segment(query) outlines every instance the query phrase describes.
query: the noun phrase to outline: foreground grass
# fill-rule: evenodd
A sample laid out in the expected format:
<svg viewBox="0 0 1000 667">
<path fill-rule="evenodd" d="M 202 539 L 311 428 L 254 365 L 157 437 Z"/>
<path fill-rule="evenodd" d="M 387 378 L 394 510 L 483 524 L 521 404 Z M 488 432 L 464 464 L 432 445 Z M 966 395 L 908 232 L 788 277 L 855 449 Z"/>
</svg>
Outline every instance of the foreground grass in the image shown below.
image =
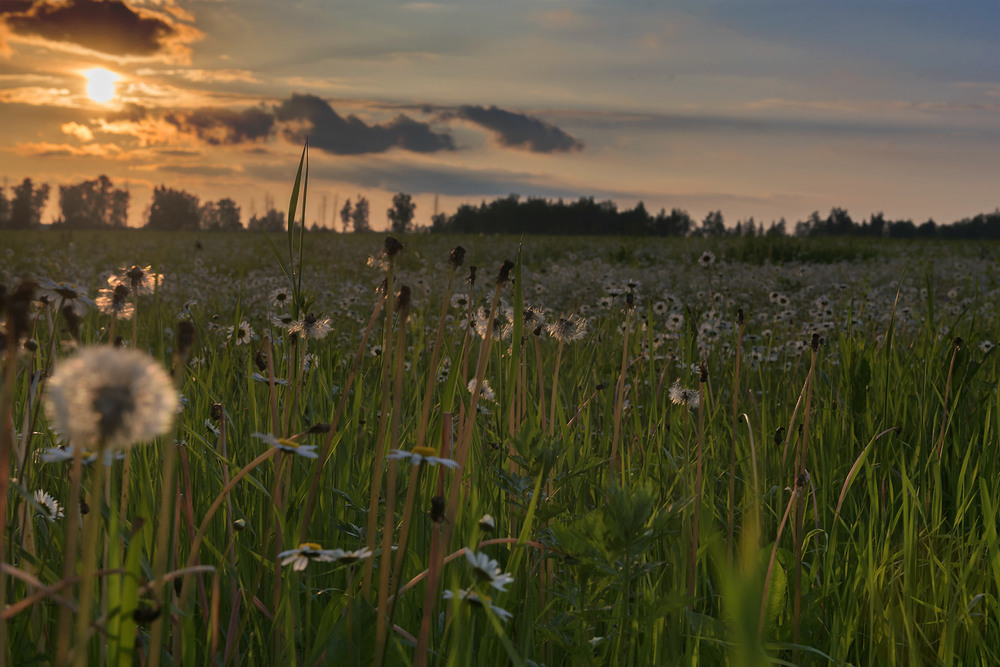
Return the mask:
<svg viewBox="0 0 1000 667">
<path fill-rule="evenodd" d="M 107 468 L 107 485 L 90 465 L 80 477 L 84 494 L 105 488 L 92 507 L 94 568 L 67 543 L 73 508 L 71 463 L 42 463 L 36 453 L 62 442 L 41 408 L 47 376 L 76 345 L 53 304 L 31 310 L 30 344 L 7 342 L 3 463 L 9 467 L 3 550 L 4 658 L 14 664 L 58 658 L 57 637 L 72 637 L 65 654 L 80 663 L 135 664 L 568 664 L 992 664 L 1000 661 L 1000 546 L 995 529 L 999 480 L 996 250 L 985 246 L 805 244 L 760 239 L 736 242 L 536 239 L 411 237 L 397 256 L 384 255 L 381 236 L 310 236 L 304 249 L 259 235 L 45 234 L 11 235 L 0 269 L 10 292 L 24 273 L 80 283 L 92 297 L 118 267 L 149 264 L 164 277 L 153 295 L 135 297 L 136 317 L 118 322 L 90 307 L 79 325 L 80 344 L 105 343 L 115 335 L 171 367 L 183 403 L 172 434 L 135 448 Z M 370 547 L 372 558 L 312 560 L 299 572 L 277 555 L 304 543 L 351 552 Z M 527 306 L 544 308 L 550 324 L 575 315 L 589 322 L 583 338 L 563 341 L 524 319 Z M 425 445 L 462 464 L 458 472 L 387 457 Z M 323 338 L 303 338 L 271 320 L 285 312 L 291 321 L 331 317 L 332 331 Z M 253 434 L 270 434 L 317 447 L 318 460 L 285 452 Z M 32 494 L 44 489 L 64 505 L 66 516 L 49 522 Z M 75 629 L 59 610 L 84 604 L 94 622 Z M 71 574 L 97 571 L 91 603 Z M 193 324 L 195 347 L 181 349 L 179 320 Z M 476 568 L 461 550 L 486 554 L 497 566 Z M 466 246 L 465 266 L 449 263 L 449 250 Z M 282 287 L 291 305 L 275 307 L 269 297 Z M 388 299 L 374 289 L 386 280 Z"/>
</svg>

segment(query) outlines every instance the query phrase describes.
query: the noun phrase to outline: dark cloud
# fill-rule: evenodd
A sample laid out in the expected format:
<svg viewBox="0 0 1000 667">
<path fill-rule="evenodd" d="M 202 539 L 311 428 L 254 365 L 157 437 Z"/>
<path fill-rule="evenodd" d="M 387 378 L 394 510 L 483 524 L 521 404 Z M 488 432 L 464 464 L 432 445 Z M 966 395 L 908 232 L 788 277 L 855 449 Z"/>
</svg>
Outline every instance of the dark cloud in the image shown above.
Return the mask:
<svg viewBox="0 0 1000 667">
<path fill-rule="evenodd" d="M 400 148 L 421 154 L 456 149 L 450 134 L 434 132 L 427 123 L 418 122 L 402 114 L 387 123 L 370 125 L 353 115 L 342 117 L 325 101 L 318 97 L 306 94 L 294 94 L 274 111 L 276 119 L 285 123 L 305 122 L 308 127 L 287 127 L 283 133 L 286 139 L 295 143 L 302 143 L 307 137 L 312 146 L 329 153 L 344 155 L 355 155 L 384 152 L 392 148 Z"/>
<path fill-rule="evenodd" d="M 495 133 L 501 145 L 516 148 L 523 148 L 537 153 L 565 152 L 583 149 L 583 144 L 559 128 L 555 126 L 528 115 L 512 112 L 492 106 L 485 108 L 480 106 L 462 105 L 453 114 L 481 126 Z"/>
<path fill-rule="evenodd" d="M 68 43 L 115 56 L 149 57 L 173 51 L 179 42 L 193 41 L 199 33 L 192 28 L 179 24 L 168 16 L 132 7 L 120 0 L 69 0 L 63 3 L 52 0 L 39 0 L 33 3 L 17 3 L 15 11 L 5 10 L 1 19 L 13 34 L 25 37 L 38 37 L 49 41 Z"/>
<path fill-rule="evenodd" d="M 184 132 L 192 134 L 210 145 L 230 145 L 267 138 L 274 124 L 274 115 L 259 108 L 252 108 L 240 111 L 223 108 L 205 108 L 189 111 L 169 112 L 164 115 L 164 120 Z"/>
</svg>

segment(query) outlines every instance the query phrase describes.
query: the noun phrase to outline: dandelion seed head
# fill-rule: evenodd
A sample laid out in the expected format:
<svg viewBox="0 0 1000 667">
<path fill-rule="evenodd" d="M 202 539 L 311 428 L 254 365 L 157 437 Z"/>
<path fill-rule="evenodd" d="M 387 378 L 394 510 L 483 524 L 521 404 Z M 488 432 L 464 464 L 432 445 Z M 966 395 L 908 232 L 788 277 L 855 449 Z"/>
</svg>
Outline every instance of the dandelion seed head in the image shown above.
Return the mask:
<svg viewBox="0 0 1000 667">
<path fill-rule="evenodd" d="M 80 348 L 82 349 L 58 365 L 48 385 L 46 408 L 52 426 L 72 445 L 88 448 L 104 446 L 113 449 L 127 448 L 133 444 L 147 441 L 168 431 L 172 425 L 180 401 L 165 368 L 147 355 L 139 351 L 102 346 Z"/>
</svg>

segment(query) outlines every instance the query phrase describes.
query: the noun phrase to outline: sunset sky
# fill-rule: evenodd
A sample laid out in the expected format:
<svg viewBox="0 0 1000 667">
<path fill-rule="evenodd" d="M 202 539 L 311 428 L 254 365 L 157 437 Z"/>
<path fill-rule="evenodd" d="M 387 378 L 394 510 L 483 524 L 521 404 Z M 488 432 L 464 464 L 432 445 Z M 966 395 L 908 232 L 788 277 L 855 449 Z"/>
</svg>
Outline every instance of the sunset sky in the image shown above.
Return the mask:
<svg viewBox="0 0 1000 667">
<path fill-rule="evenodd" d="M 310 138 L 309 222 L 332 226 L 345 199 L 363 194 L 371 200 L 372 226 L 381 230 L 394 192 L 414 195 L 417 224 L 427 224 L 433 212 L 516 193 L 523 197 L 612 199 L 624 210 L 642 201 L 650 212 L 681 207 L 699 221 L 711 210 L 721 210 L 729 226 L 752 215 L 757 221 L 798 220 L 842 206 L 858 221 L 880 210 L 890 219 L 949 222 L 1000 207 L 1000 0 L 757 0 L 685 2 L 574 0 L 417 2 L 308 0 L 0 0 L 0 172 L 9 188 L 28 176 L 53 188 L 43 222 L 58 216 L 58 187 L 105 174 L 132 194 L 129 224 L 143 225 L 154 185 L 184 189 L 207 201 L 231 196 L 242 208 L 244 222 L 271 198 L 279 210 L 286 207 L 303 141 Z M 118 81 L 100 83 L 101 70 Z"/>
</svg>

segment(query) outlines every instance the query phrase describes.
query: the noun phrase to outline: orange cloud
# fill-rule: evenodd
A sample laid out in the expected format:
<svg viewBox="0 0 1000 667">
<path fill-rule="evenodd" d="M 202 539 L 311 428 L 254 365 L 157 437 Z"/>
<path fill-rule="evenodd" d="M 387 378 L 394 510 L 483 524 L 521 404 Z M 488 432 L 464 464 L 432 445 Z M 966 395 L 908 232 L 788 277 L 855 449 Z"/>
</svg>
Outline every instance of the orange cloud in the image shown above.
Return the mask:
<svg viewBox="0 0 1000 667">
<path fill-rule="evenodd" d="M 59 144 L 48 142 L 21 142 L 7 149 L 23 157 L 33 156 L 38 157 L 92 157 L 116 160 L 126 160 L 132 158 L 132 154 L 125 151 L 115 144 L 87 144 L 83 146 L 75 146 L 67 144 Z"/>
<path fill-rule="evenodd" d="M 73 122 L 63 123 L 60 129 L 63 133 L 74 136 L 82 142 L 89 142 L 93 140 L 93 134 L 89 127 L 79 123 Z"/>
</svg>

